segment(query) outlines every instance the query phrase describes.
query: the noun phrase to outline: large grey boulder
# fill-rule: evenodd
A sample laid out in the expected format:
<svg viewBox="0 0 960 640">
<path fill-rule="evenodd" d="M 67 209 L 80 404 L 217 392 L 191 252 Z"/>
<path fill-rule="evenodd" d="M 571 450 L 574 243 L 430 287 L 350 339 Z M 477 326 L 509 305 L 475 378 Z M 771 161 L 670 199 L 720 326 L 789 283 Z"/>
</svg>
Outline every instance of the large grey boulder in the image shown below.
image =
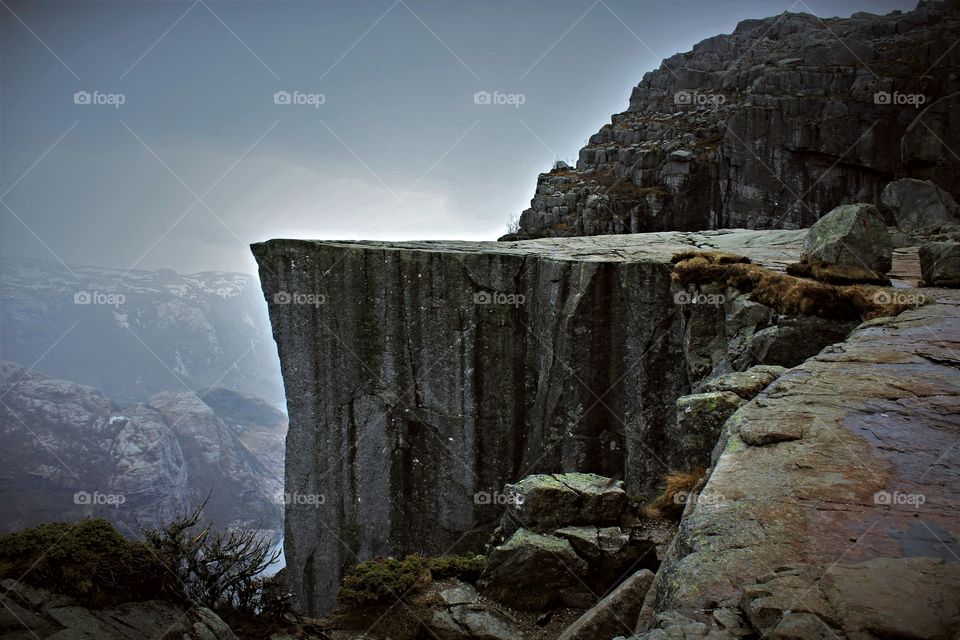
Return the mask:
<svg viewBox="0 0 960 640">
<path fill-rule="evenodd" d="M 635 573 L 622 582 L 617 588 L 586 612 L 562 633 L 559 640 L 608 640 L 617 635 L 626 635 L 633 631 L 646 593 L 653 581 L 654 575 L 650 570 L 644 569 Z"/>
<path fill-rule="evenodd" d="M 922 278 L 925 284 L 932 286 L 953 287 L 960 287 L 960 242 L 934 242 L 922 245 L 919 250 Z"/>
<path fill-rule="evenodd" d="M 881 202 L 892 210 L 899 230 L 910 232 L 934 232 L 945 226 L 960 224 L 960 207 L 951 195 L 937 186 L 931 181 L 906 178 L 891 182 L 884 189 L 881 195 Z"/>
<path fill-rule="evenodd" d="M 588 473 L 567 473 L 563 474 L 537 474 L 525 477 L 516 484 L 507 485 L 504 490 L 507 496 L 506 516 L 514 521 L 517 526 L 537 531 L 550 531 L 562 526 L 582 524 L 600 525 L 617 523 L 626 509 L 628 500 L 622 481 Z"/>
<path fill-rule="evenodd" d="M 588 572 L 588 564 L 577 555 L 570 543 L 563 538 L 535 533 L 521 528 L 514 533 L 506 543 L 495 548 L 490 556 L 488 567 L 481 581 L 484 594 L 498 601 L 519 609 L 543 610 L 556 606 L 586 608 L 592 605 L 596 599 L 583 580 Z"/>
<path fill-rule="evenodd" d="M 865 271 L 873 278 L 881 277 L 891 269 L 893 245 L 886 226 L 876 207 L 871 204 L 860 203 L 836 207 L 810 227 L 804 246 L 802 261 L 811 264 L 818 264 L 854 274 L 858 271 Z"/>
</svg>

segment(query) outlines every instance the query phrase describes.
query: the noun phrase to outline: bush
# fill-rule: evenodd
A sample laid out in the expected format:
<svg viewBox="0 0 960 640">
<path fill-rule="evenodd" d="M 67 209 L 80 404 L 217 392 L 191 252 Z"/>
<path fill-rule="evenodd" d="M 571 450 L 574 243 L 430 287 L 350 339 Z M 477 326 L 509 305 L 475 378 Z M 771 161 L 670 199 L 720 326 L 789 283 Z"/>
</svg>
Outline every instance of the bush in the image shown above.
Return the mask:
<svg viewBox="0 0 960 640">
<path fill-rule="evenodd" d="M 269 543 L 254 530 L 234 530 L 227 532 L 214 531 L 211 523 L 201 526 L 205 513 L 205 502 L 189 514 L 179 516 L 163 527 L 144 531 L 146 543 L 157 555 L 162 563 L 174 576 L 183 596 L 190 601 L 212 609 L 233 608 L 253 612 L 261 609 L 264 583 L 258 576 L 279 558 L 280 552 L 271 553 Z"/>
<path fill-rule="evenodd" d="M 78 597 L 95 606 L 134 600 L 167 598 L 220 610 L 229 609 L 257 613 L 273 606 L 264 596 L 264 581 L 258 575 L 279 557 L 279 552 L 270 554 L 270 544 L 254 531 L 215 532 L 210 525 L 201 526 L 205 504 L 188 514 L 178 517 L 162 528 L 145 530 L 145 541 L 128 540 L 104 519 L 87 519 L 72 523 L 49 523 L 0 537 L 0 577 L 19 580 L 63 594 Z"/>
<path fill-rule="evenodd" d="M 380 603 L 401 598 L 409 592 L 419 592 L 428 586 L 433 579 L 456 577 L 469 582 L 475 581 L 486 568 L 486 559 L 482 556 L 469 554 L 460 556 L 453 555 L 428 558 L 416 555 L 410 555 L 403 559 L 389 558 L 359 563 L 348 571 L 337 594 L 337 603 L 347 606 Z"/>
<path fill-rule="evenodd" d="M 97 602 L 151 598 L 174 595 L 176 591 L 171 577 L 149 548 L 141 542 L 127 540 L 108 521 L 98 518 L 69 523 L 48 523 L 19 532 L 12 533 L 0 538 L 0 577 L 23 579 L 38 587 L 47 588 L 88 601 Z"/>
</svg>

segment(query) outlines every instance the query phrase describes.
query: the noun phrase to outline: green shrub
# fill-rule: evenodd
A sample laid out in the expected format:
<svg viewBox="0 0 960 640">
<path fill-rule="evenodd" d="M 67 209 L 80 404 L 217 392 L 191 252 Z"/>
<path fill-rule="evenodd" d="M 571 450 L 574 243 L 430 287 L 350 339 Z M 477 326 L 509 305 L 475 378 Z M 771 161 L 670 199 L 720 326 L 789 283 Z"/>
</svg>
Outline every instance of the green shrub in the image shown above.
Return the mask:
<svg viewBox="0 0 960 640">
<path fill-rule="evenodd" d="M 53 589 L 60 593 L 94 601 L 115 599 L 119 596 L 129 599 L 158 597 L 171 594 L 172 586 L 164 568 L 144 543 L 125 539 L 109 522 L 98 518 L 69 523 L 49 523 L 3 536 L 0 540 L 0 577 L 22 579 L 36 586 Z"/>
<path fill-rule="evenodd" d="M 428 559 L 428 566 L 434 578 L 439 579 L 455 577 L 468 582 L 473 582 L 477 580 L 486 568 L 487 562 L 485 556 L 474 554 L 467 554 L 460 556 L 456 555 L 442 556 Z"/>
<path fill-rule="evenodd" d="M 433 557 L 410 555 L 403 559 L 389 558 L 359 563 L 348 571 L 337 594 L 338 603 L 349 606 L 390 601 L 400 598 L 409 592 L 421 591 L 434 579 L 456 577 L 469 582 L 476 580 L 486 567 L 486 560 L 483 556 L 470 554 Z"/>
</svg>

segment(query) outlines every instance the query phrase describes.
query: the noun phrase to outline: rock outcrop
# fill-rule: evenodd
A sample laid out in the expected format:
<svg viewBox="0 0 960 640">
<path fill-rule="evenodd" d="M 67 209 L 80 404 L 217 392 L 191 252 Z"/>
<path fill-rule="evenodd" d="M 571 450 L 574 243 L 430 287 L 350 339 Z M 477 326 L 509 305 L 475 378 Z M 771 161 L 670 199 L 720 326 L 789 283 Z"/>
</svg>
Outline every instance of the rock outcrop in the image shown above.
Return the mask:
<svg viewBox="0 0 960 640">
<path fill-rule="evenodd" d="M 960 433 L 960 296 L 942 289 L 925 291 L 933 302 L 893 317 L 863 323 L 850 338 L 789 371 L 741 409 L 726 424 L 715 454 L 715 466 L 700 495 L 690 501 L 679 532 L 648 596 L 639 623 L 640 638 L 731 638 L 747 635 L 770 637 L 892 637 L 953 638 L 960 630 L 960 545 L 956 538 L 960 520 L 956 499 L 958 453 L 955 446 Z"/>
<path fill-rule="evenodd" d="M 11 579 L 0 582 L 3 592 L 0 596 L 0 637 L 7 639 L 48 638 L 76 640 L 140 640 L 144 638 L 190 640 L 237 640 L 237 637 L 226 623 L 210 609 L 198 606 L 185 607 L 166 600 L 133 601 L 106 608 L 90 608 L 79 603 L 76 599 L 29 586 Z"/>
<path fill-rule="evenodd" d="M 433 555 L 481 548 L 510 498 L 499 489 L 530 474 L 581 471 L 624 480 L 628 492 L 652 498 L 665 474 L 684 461 L 682 439 L 676 435 L 676 400 L 713 377 L 760 364 L 792 366 L 845 336 L 851 325 L 808 316 L 786 316 L 730 288 L 691 285 L 681 288 L 671 280 L 671 257 L 695 248 L 741 253 L 777 271 L 799 258 L 804 231 L 721 231 L 533 240 L 515 243 L 441 242 L 392 243 L 277 240 L 253 245 L 280 352 L 291 422 L 287 443 L 286 493 L 302 497 L 287 504 L 285 548 L 289 583 L 302 609 L 313 614 L 330 609 L 344 567 L 366 559 L 417 552 Z M 804 338 L 790 349 L 771 346 L 788 330 Z"/>
<path fill-rule="evenodd" d="M 944 191 L 928 180 L 919 180 L 906 178 L 892 182 L 885 187 L 881 195 L 881 202 L 891 210 L 897 227 L 904 231 L 914 233 L 935 232 L 945 227 L 949 228 L 960 225 L 960 207 L 949 193 Z"/>
<path fill-rule="evenodd" d="M 955 1 L 922 0 L 914 11 L 879 16 L 861 12 L 844 19 L 793 13 L 739 23 L 733 33 L 705 39 L 688 52 L 666 58 L 658 70 L 646 74 L 631 95 L 629 110 L 616 115 L 580 150 L 575 169 L 557 168 L 540 176 L 531 207 L 521 214 L 518 232 L 502 239 L 741 227 L 793 229 L 807 227 L 835 206 L 857 202 L 878 202 L 887 182 L 902 177 L 930 179 L 955 198 L 960 197 L 960 174 L 953 150 L 960 149 L 960 52 L 953 46 L 960 35 L 960 11 Z"/>
</svg>

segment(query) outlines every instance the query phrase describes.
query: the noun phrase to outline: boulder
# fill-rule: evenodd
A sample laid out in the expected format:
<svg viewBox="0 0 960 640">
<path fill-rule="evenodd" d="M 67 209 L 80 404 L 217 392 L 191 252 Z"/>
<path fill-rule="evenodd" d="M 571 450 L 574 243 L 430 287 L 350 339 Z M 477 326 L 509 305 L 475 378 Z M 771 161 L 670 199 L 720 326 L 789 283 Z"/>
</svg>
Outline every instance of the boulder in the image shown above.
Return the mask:
<svg viewBox="0 0 960 640">
<path fill-rule="evenodd" d="M 816 222 L 809 230 L 800 262 L 825 269 L 836 279 L 853 281 L 881 279 L 891 269 L 893 244 L 886 226 L 877 208 L 871 204 L 860 203 L 838 206 Z M 820 279 L 827 278 L 813 274 Z"/>
<path fill-rule="evenodd" d="M 552 531 L 561 526 L 582 524 L 595 525 L 616 524 L 627 507 L 628 500 L 622 481 L 587 473 L 567 473 L 563 474 L 539 474 L 528 476 L 515 484 L 506 485 L 504 491 L 507 496 L 505 526 L 510 529 L 508 521 L 512 521 L 515 526 L 541 532 Z"/>
<path fill-rule="evenodd" d="M 596 593 L 603 593 L 622 579 L 626 572 L 637 567 L 638 562 L 648 557 L 651 566 L 655 557 L 654 544 L 634 536 L 618 527 L 572 526 L 559 529 L 552 534 L 568 541 L 579 556 L 588 562 L 588 575 L 585 580 Z"/>
<path fill-rule="evenodd" d="M 751 353 L 757 361 L 767 365 L 794 367 L 820 352 L 824 348 L 834 343 L 843 341 L 854 327 L 854 323 L 835 321 L 812 316 L 780 317 L 778 323 L 755 333 L 750 340 L 749 347 Z"/>
<path fill-rule="evenodd" d="M 654 573 L 645 569 L 635 573 L 629 577 L 614 590 L 586 612 L 561 634 L 560 640 L 608 640 L 616 635 L 632 633 L 646 593 L 654 579 Z"/>
<path fill-rule="evenodd" d="M 960 207 L 951 195 L 938 187 L 932 181 L 907 178 L 890 182 L 882 191 L 881 202 L 892 210 L 898 227 L 902 231 L 914 233 L 934 232 L 942 227 L 960 223 Z"/>
<path fill-rule="evenodd" d="M 523 640 L 523 634 L 516 621 L 509 614 L 483 602 L 477 592 L 470 584 L 459 583 L 441 591 L 440 598 L 448 606 L 435 612 L 429 621 L 430 637 L 440 640 Z"/>
<path fill-rule="evenodd" d="M 672 461 L 673 468 L 708 468 L 712 451 L 720 435 L 722 426 L 731 415 L 747 401 L 731 391 L 714 391 L 679 397 L 676 402 L 676 438 L 679 443 L 676 460 Z"/>
<path fill-rule="evenodd" d="M 485 595 L 519 609 L 543 610 L 556 606 L 586 608 L 592 605 L 596 599 L 584 582 L 588 572 L 588 563 L 577 555 L 569 541 L 556 536 L 539 534 L 525 529 L 518 529 L 506 543 L 495 548 L 489 557 L 489 563 L 481 582 Z"/>
<path fill-rule="evenodd" d="M 750 401 L 788 369 L 784 367 L 775 365 L 757 365 L 745 371 L 729 373 L 707 381 L 703 386 L 702 391 L 707 392 L 733 392 L 743 399 Z"/>
<path fill-rule="evenodd" d="M 919 249 L 919 254 L 922 278 L 923 282 L 930 286 L 953 287 L 960 287 L 960 242 L 933 242 L 922 245 Z"/>
</svg>

